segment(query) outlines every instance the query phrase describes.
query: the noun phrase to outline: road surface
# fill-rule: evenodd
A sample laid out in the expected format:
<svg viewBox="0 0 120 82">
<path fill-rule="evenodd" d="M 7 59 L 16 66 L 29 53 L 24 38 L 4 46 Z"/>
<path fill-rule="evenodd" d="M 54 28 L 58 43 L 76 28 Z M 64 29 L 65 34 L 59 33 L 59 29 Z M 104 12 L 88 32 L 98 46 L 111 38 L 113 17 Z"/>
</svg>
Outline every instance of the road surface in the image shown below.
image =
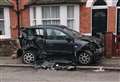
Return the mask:
<svg viewBox="0 0 120 82">
<path fill-rule="evenodd" d="M 40 69 L 36 70 L 32 68 L 23 68 L 11 67 L 13 68 L 7 67 L 0 67 L 0 82 L 120 82 L 120 72 L 114 71 L 115 72 L 111 71 L 113 72 L 109 71 L 101 72 L 96 72 L 92 70 L 87 70 L 71 71 L 62 71 L 44 70 Z"/>
</svg>

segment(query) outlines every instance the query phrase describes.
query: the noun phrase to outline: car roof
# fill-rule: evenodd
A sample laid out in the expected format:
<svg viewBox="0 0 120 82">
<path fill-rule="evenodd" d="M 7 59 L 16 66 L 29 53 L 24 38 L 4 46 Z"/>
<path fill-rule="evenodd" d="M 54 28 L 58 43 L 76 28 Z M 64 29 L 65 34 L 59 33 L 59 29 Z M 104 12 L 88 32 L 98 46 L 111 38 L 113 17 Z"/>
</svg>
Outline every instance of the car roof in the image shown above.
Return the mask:
<svg viewBox="0 0 120 82">
<path fill-rule="evenodd" d="M 37 29 L 47 27 L 53 28 L 57 28 L 58 27 L 63 29 L 68 27 L 64 26 L 65 25 L 36 25 L 34 26 L 22 27 L 20 28 L 23 29 Z"/>
</svg>

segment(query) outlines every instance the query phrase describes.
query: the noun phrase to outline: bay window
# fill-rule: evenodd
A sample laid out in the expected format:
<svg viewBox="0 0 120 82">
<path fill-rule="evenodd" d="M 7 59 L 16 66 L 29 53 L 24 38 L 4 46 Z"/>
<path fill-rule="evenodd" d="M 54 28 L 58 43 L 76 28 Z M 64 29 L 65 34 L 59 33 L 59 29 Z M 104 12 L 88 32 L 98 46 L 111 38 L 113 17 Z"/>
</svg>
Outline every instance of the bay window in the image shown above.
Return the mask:
<svg viewBox="0 0 120 82">
<path fill-rule="evenodd" d="M 43 6 L 42 9 L 42 23 L 45 24 L 60 24 L 60 11 L 59 8 L 60 10 L 59 6 L 49 6 L 51 7 L 47 6 Z"/>
<path fill-rule="evenodd" d="M 36 25 L 43 25 L 41 24 L 46 25 L 46 24 L 48 25 L 52 24 L 57 25 L 63 25 L 68 26 L 68 27 L 77 31 L 79 31 L 79 18 L 80 14 L 79 11 L 80 13 L 79 9 L 79 5 L 44 5 L 40 6 L 31 6 L 30 9 L 30 22 L 31 26 Z"/>
</svg>

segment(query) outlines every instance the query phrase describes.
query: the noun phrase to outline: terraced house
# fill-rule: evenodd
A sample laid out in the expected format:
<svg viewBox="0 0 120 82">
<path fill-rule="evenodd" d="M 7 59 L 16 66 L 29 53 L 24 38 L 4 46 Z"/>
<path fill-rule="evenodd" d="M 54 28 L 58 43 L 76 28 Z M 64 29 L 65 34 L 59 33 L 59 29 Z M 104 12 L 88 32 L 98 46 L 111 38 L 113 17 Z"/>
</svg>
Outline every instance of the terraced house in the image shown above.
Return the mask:
<svg viewBox="0 0 120 82">
<path fill-rule="evenodd" d="M 23 26 L 28 27 L 28 26 L 46 24 L 58 24 L 67 26 L 85 35 L 94 35 L 97 33 L 99 33 L 112 32 L 116 34 L 120 34 L 120 1 L 118 0 L 0 0 L 0 39 L 16 39 L 18 34 L 18 28 Z M 16 1 L 18 1 L 18 5 L 19 9 L 17 9 L 17 6 Z M 19 14 L 19 22 L 18 19 L 18 12 Z"/>
</svg>

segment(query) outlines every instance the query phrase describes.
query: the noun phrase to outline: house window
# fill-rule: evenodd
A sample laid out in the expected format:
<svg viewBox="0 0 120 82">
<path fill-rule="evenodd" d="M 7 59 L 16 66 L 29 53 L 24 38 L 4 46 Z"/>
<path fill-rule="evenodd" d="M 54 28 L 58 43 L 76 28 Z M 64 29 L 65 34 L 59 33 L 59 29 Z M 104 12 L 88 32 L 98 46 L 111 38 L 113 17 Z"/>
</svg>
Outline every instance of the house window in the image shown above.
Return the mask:
<svg viewBox="0 0 120 82">
<path fill-rule="evenodd" d="M 43 6 L 42 9 L 42 23 L 46 25 L 47 24 L 60 24 L 60 10 L 59 6 Z"/>
<path fill-rule="evenodd" d="M 10 38 L 11 37 L 10 28 L 10 21 L 9 12 L 9 8 L 6 7 L 2 8 L 4 7 L 0 7 L 0 39 Z"/>
<path fill-rule="evenodd" d="M 46 5 L 44 6 L 38 6 L 30 7 L 30 19 L 31 25 L 41 25 L 39 24 L 47 25 L 45 24 L 51 25 L 49 24 L 63 25 L 68 26 L 68 27 L 73 29 L 77 31 L 79 31 L 79 17 L 80 13 L 79 9 L 79 5 Z"/>
<path fill-rule="evenodd" d="M 36 7 L 33 7 L 33 22 L 35 26 L 36 24 L 36 20 L 37 22 L 36 15 Z"/>
<path fill-rule="evenodd" d="M 74 6 L 67 6 L 67 26 L 73 29 L 74 25 Z"/>
<path fill-rule="evenodd" d="M 5 29 L 4 22 L 4 9 L 2 8 L 0 8 L 0 35 L 5 35 L 5 30 L 4 27 Z"/>
</svg>

